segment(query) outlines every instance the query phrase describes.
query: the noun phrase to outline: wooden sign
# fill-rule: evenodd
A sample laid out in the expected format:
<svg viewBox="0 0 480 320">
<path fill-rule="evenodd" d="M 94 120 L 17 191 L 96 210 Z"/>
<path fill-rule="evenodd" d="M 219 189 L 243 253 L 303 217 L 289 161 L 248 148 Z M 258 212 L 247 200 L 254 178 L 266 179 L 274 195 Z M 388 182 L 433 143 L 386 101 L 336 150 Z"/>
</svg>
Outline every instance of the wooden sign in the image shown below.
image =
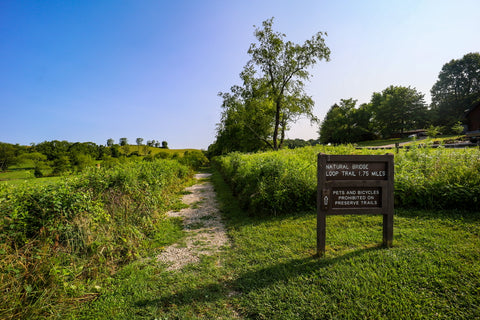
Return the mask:
<svg viewBox="0 0 480 320">
<path fill-rule="evenodd" d="M 393 196 L 394 170 L 393 155 L 333 155 L 319 154 L 317 176 L 318 183 L 317 198 L 317 253 L 322 257 L 325 252 L 326 224 L 326 215 L 349 214 L 383 214 L 383 244 L 391 247 L 393 239 L 393 226 L 394 200 Z"/>
</svg>

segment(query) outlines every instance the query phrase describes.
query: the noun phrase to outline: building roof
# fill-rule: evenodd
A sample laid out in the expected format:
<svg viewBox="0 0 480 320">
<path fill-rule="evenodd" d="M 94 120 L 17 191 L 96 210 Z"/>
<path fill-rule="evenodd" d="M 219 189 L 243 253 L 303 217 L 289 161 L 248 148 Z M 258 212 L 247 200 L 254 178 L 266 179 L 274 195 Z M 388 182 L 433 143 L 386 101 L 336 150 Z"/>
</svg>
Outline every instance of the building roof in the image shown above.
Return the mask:
<svg viewBox="0 0 480 320">
<path fill-rule="evenodd" d="M 469 115 L 473 110 L 474 110 L 479 107 L 480 107 L 480 101 L 479 101 L 475 103 L 474 103 L 471 108 L 466 111 L 465 116 L 467 119 Z"/>
</svg>

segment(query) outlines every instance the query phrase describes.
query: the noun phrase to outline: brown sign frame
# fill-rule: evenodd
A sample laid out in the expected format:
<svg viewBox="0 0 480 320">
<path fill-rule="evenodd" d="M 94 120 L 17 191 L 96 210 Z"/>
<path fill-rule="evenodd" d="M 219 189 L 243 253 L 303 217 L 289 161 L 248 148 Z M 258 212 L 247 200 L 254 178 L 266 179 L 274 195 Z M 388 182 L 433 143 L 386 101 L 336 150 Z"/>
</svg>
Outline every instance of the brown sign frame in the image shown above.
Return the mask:
<svg viewBox="0 0 480 320">
<path fill-rule="evenodd" d="M 394 192 L 394 154 L 376 155 L 329 155 L 320 153 L 318 156 L 317 183 L 317 254 L 322 257 L 325 253 L 326 227 L 326 215 L 383 214 L 383 245 L 388 247 L 392 246 L 393 236 Z M 341 194 L 346 196 L 336 199 L 347 199 L 334 203 L 335 198 L 331 191 L 335 189 L 338 197 L 338 190 L 345 190 Z M 368 190 L 380 190 L 377 192 L 368 193 Z"/>
</svg>

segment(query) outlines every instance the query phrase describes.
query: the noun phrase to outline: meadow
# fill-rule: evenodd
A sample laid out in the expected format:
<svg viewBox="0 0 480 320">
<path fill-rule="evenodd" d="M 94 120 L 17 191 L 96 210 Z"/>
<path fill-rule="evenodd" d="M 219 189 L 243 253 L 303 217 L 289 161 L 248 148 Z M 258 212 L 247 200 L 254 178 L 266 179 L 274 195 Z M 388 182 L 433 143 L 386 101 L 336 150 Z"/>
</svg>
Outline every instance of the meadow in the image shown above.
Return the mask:
<svg viewBox="0 0 480 320">
<path fill-rule="evenodd" d="M 205 256 L 199 264 L 190 265 L 178 272 L 169 271 L 153 258 L 132 263 L 118 273 L 110 289 L 93 302 L 64 318 L 71 319 L 434 319 L 474 319 L 480 316 L 480 258 L 478 248 L 480 244 L 480 227 L 478 214 L 459 210 L 432 210 L 396 209 L 393 247 L 386 249 L 381 246 L 382 220 L 380 216 L 331 216 L 327 218 L 327 245 L 325 258 L 319 259 L 316 255 L 315 233 L 316 217 L 315 210 L 272 216 L 253 214 L 242 209 L 219 173 L 214 173 L 213 180 L 233 245 L 212 257 Z"/>
<path fill-rule="evenodd" d="M 183 207 L 178 200 L 184 186 L 190 183 L 193 169 L 173 159 L 151 159 L 147 161 L 130 161 L 110 167 L 93 168 L 49 184 L 0 184 L 1 289 L 0 318 L 129 319 L 416 319 L 420 318 L 467 319 L 480 317 L 480 218 L 479 213 L 480 149 L 413 148 L 395 153 L 395 210 L 393 247 L 382 248 L 382 216 L 327 216 L 327 242 L 325 256 L 321 259 L 316 256 L 316 157 L 319 152 L 334 154 L 384 154 L 385 150 L 371 151 L 347 146 L 317 147 L 252 154 L 232 154 L 215 159 L 212 178 L 232 245 L 177 272 L 169 270 L 155 258 L 163 247 L 183 239 L 182 224 L 178 218 L 165 218 L 164 211 Z"/>
<path fill-rule="evenodd" d="M 350 145 L 335 147 L 325 146 L 307 147 L 299 149 L 252 154 L 234 153 L 214 159 L 217 167 L 238 198 L 242 207 L 253 212 L 273 215 L 314 209 L 316 205 L 316 160 L 318 153 L 333 154 L 385 154 L 385 150 L 358 149 Z M 480 148 L 463 149 L 433 148 L 413 146 L 409 149 L 402 149 L 394 154 L 395 172 L 395 206 L 431 209 L 459 208 L 477 210 L 480 206 Z"/>
<path fill-rule="evenodd" d="M 62 177 L 58 180 L 45 183 L 0 184 L 0 274 L 1 280 L 0 297 L 0 319 L 25 318 L 41 318 L 54 317 L 84 301 L 95 299 L 118 269 L 132 261 L 139 259 L 147 252 L 155 251 L 181 236 L 181 228 L 178 221 L 164 218 L 165 211 L 179 205 L 176 195 L 191 178 L 193 173 L 191 168 L 174 160 L 157 160 L 123 163 L 110 168 L 92 168 L 81 173 Z"/>
</svg>

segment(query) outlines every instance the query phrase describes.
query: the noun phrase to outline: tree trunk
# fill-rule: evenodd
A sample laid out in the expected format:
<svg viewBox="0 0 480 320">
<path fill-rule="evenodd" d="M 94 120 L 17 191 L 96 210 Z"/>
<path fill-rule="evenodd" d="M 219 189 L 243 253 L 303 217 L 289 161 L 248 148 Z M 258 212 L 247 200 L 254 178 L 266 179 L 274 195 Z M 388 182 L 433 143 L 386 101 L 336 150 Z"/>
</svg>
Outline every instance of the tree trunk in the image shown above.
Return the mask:
<svg viewBox="0 0 480 320">
<path fill-rule="evenodd" d="M 284 115 L 284 117 L 281 122 L 281 134 L 280 143 L 278 145 L 278 149 L 281 149 L 283 145 L 285 137 L 285 133 L 287 125 L 287 121 Z"/>
<path fill-rule="evenodd" d="M 275 124 L 274 128 L 273 139 L 273 147 L 274 151 L 278 151 L 278 133 L 280 125 L 280 117 L 281 103 L 281 99 L 277 99 L 276 104 Z"/>
</svg>

